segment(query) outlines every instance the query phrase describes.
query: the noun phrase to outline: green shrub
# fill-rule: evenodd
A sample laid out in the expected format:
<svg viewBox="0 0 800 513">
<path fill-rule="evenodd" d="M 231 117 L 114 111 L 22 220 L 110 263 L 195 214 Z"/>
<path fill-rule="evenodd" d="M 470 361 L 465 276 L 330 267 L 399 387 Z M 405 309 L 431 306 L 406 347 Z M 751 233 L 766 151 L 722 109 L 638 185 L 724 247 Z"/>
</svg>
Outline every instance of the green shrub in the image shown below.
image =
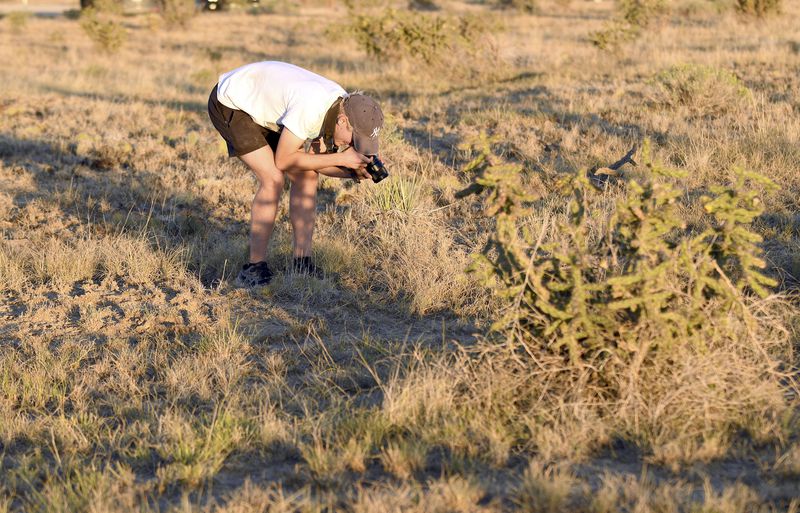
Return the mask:
<svg viewBox="0 0 800 513">
<path fill-rule="evenodd" d="M 736 8 L 738 12 L 748 15 L 753 15 L 761 17 L 767 15 L 781 13 L 781 8 L 782 0 L 736 0 Z"/>
<path fill-rule="evenodd" d="M 669 108 L 685 107 L 694 115 L 703 116 L 721 114 L 743 103 L 750 95 L 749 89 L 734 75 L 728 71 L 708 66 L 692 64 L 681 64 L 659 73 L 650 81 L 651 91 L 651 97 L 655 104 Z"/>
<path fill-rule="evenodd" d="M 608 50 L 617 48 L 625 43 L 638 37 L 639 29 L 617 21 L 612 21 L 603 29 L 590 34 L 590 40 L 594 46 L 602 50 Z"/>
<path fill-rule="evenodd" d="M 617 8 L 621 19 L 632 26 L 641 27 L 646 27 L 652 24 L 655 20 L 666 12 L 667 8 L 665 0 L 619 0 Z"/>
<path fill-rule="evenodd" d="M 634 356 L 631 348 L 639 347 L 640 337 L 658 335 L 652 345 L 670 345 L 674 339 L 690 338 L 703 330 L 711 315 L 727 315 L 730 308 L 740 308 L 747 290 L 764 297 L 775 282 L 761 273 L 764 264 L 758 244 L 762 239 L 747 226 L 761 211 L 758 195 L 748 184 L 753 182 L 774 188 L 770 181 L 754 173 L 736 170 L 736 184 L 711 188 L 711 196 L 702 197 L 704 207 L 714 220 L 702 233 L 686 234 L 676 204 L 683 191 L 668 182 L 683 175 L 649 161 L 647 149 L 644 156 L 651 174 L 646 182 L 628 181 L 627 190 L 595 241 L 590 236 L 592 197 L 598 192 L 585 175 L 574 175 L 562 185 L 569 197 L 569 221 L 558 225 L 559 240 L 539 245 L 532 234 L 519 226 L 519 219 L 526 214 L 525 202 L 532 199 L 518 184 L 519 169 L 513 166 L 490 166 L 477 183 L 490 190 L 488 215 L 497 217 L 497 230 L 472 268 L 500 295 L 513 301 L 502 317 L 493 325 L 496 330 L 514 335 L 522 345 L 536 345 L 536 350 L 563 356 L 575 364 L 612 356 L 626 361 Z"/>
<path fill-rule="evenodd" d="M 16 11 L 5 15 L 11 27 L 12 32 L 16 33 L 20 33 L 24 29 L 28 22 L 30 18 L 30 13 L 22 11 Z"/>
<path fill-rule="evenodd" d="M 665 0 L 619 0 L 617 7 L 617 14 L 614 19 L 609 22 L 605 28 L 590 35 L 590 39 L 594 45 L 601 49 L 612 49 L 639 37 L 644 29 L 650 26 L 667 11 Z"/>
<path fill-rule="evenodd" d="M 511 9 L 527 13 L 531 13 L 535 12 L 537 5 L 537 0 L 494 0 L 494 3 L 497 7 L 507 9 Z"/>
<path fill-rule="evenodd" d="M 748 227 L 762 211 L 757 190 L 774 188 L 774 184 L 758 174 L 736 169 L 734 183 L 712 187 L 699 200 L 709 217 L 707 227 L 687 232 L 677 204 L 687 193 L 674 183 L 685 175 L 651 161 L 647 144 L 642 154 L 647 170 L 641 179 L 622 181 L 616 205 L 607 217 L 602 214 L 609 193 L 599 189 L 581 172 L 561 181 L 557 198 L 564 200 L 567 215 L 534 231 L 528 224 L 532 205 L 547 204 L 522 186 L 519 166 L 505 164 L 483 151 L 476 188 L 488 190 L 486 214 L 496 220 L 496 230 L 470 267 L 503 303 L 491 328 L 496 336 L 487 338 L 497 349 L 483 349 L 483 364 L 496 373 L 505 368 L 519 380 L 510 394 L 522 412 L 535 403 L 535 413 L 550 411 L 557 426 L 572 422 L 564 404 L 587 405 L 584 414 L 598 419 L 597 433 L 610 429 L 646 445 L 674 443 L 680 437 L 689 448 L 712 437 L 721 438 L 743 428 L 755 431 L 787 407 L 780 397 L 781 379 L 776 358 L 789 353 L 791 344 L 780 321 L 768 313 L 770 300 L 763 299 L 777 282 L 764 275 L 759 236 Z M 697 400 L 704 404 L 704 413 L 696 415 Z"/>
<path fill-rule="evenodd" d="M 420 204 L 422 197 L 422 187 L 419 181 L 415 179 L 409 179 L 401 177 L 394 177 L 385 181 L 382 186 L 371 189 L 368 198 L 368 204 L 373 208 L 380 212 L 385 213 L 396 212 L 409 214 L 417 210 Z"/>
<path fill-rule="evenodd" d="M 94 10 L 94 12 L 112 15 L 119 15 L 123 14 L 123 2 L 116 0 L 91 0 L 84 6 Z"/>
<path fill-rule="evenodd" d="M 408 5 L 409 9 L 421 10 L 430 11 L 434 11 L 439 10 L 439 7 L 434 0 L 410 0 Z"/>
<path fill-rule="evenodd" d="M 359 46 L 370 55 L 380 58 L 384 57 L 398 59 L 405 57 L 418 58 L 429 63 L 443 52 L 451 36 L 444 18 L 388 9 L 381 16 L 375 17 L 364 15 L 357 15 L 350 27 Z"/>
<path fill-rule="evenodd" d="M 63 12 L 63 15 L 66 19 L 71 20 L 76 20 L 80 19 L 81 14 L 81 10 L 79 9 L 68 9 Z"/>
<path fill-rule="evenodd" d="M 459 73 L 474 77 L 475 73 L 492 74 L 499 70 L 496 46 L 491 36 L 494 28 L 490 19 L 473 15 L 451 16 L 418 12 L 406 10 L 385 9 L 374 13 L 351 12 L 350 21 L 346 26 L 333 26 L 328 31 L 328 36 L 335 36 L 342 32 L 354 38 L 360 48 L 368 54 L 382 61 L 403 61 L 440 70 L 447 70 L 450 75 Z"/>
<path fill-rule="evenodd" d="M 159 4 L 161 8 L 160 13 L 165 22 L 168 27 L 187 27 L 197 11 L 194 0 L 159 0 Z"/>
<path fill-rule="evenodd" d="M 684 18 L 693 18 L 697 17 L 706 18 L 720 15 L 726 12 L 730 12 L 734 7 L 735 0 L 682 0 L 677 2 L 673 2 L 670 6 L 670 10 L 675 14 Z"/>
<path fill-rule="evenodd" d="M 97 47 L 106 52 L 113 53 L 119 50 L 123 45 L 127 39 L 127 33 L 124 27 L 119 23 L 99 13 L 93 8 L 88 8 L 83 11 L 80 20 L 80 26 Z"/>
</svg>

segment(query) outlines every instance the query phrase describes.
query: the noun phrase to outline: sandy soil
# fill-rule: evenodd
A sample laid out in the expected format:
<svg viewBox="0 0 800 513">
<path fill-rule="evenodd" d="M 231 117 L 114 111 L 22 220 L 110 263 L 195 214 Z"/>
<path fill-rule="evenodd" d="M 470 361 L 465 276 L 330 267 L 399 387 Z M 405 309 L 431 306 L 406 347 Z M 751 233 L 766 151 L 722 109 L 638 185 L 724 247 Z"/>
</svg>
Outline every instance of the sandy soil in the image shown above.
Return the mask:
<svg viewBox="0 0 800 513">
<path fill-rule="evenodd" d="M 12 12 L 28 12 L 37 16 L 50 17 L 59 15 L 69 10 L 81 8 L 79 2 L 75 0 L 70 1 L 64 0 L 26 0 L 24 1 L 15 0 L 11 1 L 0 1 L 0 16 Z"/>
</svg>

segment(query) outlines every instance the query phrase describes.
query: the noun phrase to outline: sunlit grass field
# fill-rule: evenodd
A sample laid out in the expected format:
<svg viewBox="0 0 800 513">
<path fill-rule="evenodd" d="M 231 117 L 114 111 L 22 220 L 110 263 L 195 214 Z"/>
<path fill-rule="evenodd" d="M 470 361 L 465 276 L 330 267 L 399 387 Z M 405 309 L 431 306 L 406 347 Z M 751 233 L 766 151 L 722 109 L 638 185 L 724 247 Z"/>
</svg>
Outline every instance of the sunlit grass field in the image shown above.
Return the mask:
<svg viewBox="0 0 800 513">
<path fill-rule="evenodd" d="M 368 53 L 345 6 L 338 2 L 268 3 L 259 8 L 196 14 L 185 26 L 171 25 L 157 14 L 112 18 L 125 32 L 117 51 L 92 41 L 75 13 L 50 18 L 6 15 L 0 22 L 0 495 L 0 511 L 451 512 L 709 512 L 798 511 L 800 507 L 800 423 L 797 387 L 800 253 L 800 4 L 785 0 L 782 14 L 752 19 L 701 0 L 676 2 L 635 40 L 602 52 L 590 40 L 615 15 L 612 1 L 541 1 L 532 13 L 475 2 L 436 0 L 437 10 L 418 13 L 397 2 L 395 16 L 436 16 L 457 27 L 467 43 L 428 60 L 410 50 Z M 676 205 L 688 233 L 710 223 L 700 198 L 715 186 L 732 184 L 738 168 L 756 171 L 777 185 L 752 184 L 764 212 L 751 223 L 775 286 L 766 297 L 746 297 L 746 312 L 718 316 L 707 344 L 670 347 L 652 367 L 641 356 L 599 385 L 574 369 L 553 371 L 545 359 L 511 350 L 490 328 L 510 306 L 468 267 L 495 232 L 487 195 L 457 196 L 477 178 L 468 165 L 479 153 L 481 134 L 491 137 L 492 160 L 519 166 L 518 184 L 537 198 L 521 223 L 544 242 L 561 240 L 558 225 L 570 216 L 560 182 L 572 174 L 607 166 L 646 140 L 660 165 L 684 172 Z M 280 272 L 268 287 L 251 293 L 231 286 L 247 254 L 249 210 L 257 182 L 240 161 L 230 159 L 206 115 L 207 96 L 221 73 L 259 59 L 289 61 L 380 99 L 386 118 L 381 149 L 391 177 L 380 184 L 321 179 L 314 252 L 326 276 L 321 280 L 283 273 L 292 251 L 287 198 L 281 207 L 268 261 Z M 627 192 L 624 183 L 602 190 L 590 216 L 600 226 Z M 390 4 L 364 1 L 356 11 L 381 20 Z M 647 174 L 639 152 L 623 170 L 633 177 Z M 626 393 L 610 398 L 600 389 L 619 385 Z M 566 387 L 560 376 L 573 371 L 577 378 Z"/>
</svg>

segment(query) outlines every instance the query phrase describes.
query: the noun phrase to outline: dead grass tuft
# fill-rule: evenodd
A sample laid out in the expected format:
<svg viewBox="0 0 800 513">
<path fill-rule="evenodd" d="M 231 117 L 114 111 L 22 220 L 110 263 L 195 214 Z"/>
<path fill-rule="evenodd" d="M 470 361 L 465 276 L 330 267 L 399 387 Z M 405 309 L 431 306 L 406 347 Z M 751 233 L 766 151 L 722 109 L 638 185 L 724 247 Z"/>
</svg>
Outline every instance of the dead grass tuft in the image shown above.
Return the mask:
<svg viewBox="0 0 800 513">
<path fill-rule="evenodd" d="M 569 500 L 577 483 L 567 470 L 553 466 L 546 467 L 541 462 L 531 461 L 520 482 L 516 489 L 515 500 L 521 511 L 532 512 L 553 512 L 570 511 Z"/>
</svg>

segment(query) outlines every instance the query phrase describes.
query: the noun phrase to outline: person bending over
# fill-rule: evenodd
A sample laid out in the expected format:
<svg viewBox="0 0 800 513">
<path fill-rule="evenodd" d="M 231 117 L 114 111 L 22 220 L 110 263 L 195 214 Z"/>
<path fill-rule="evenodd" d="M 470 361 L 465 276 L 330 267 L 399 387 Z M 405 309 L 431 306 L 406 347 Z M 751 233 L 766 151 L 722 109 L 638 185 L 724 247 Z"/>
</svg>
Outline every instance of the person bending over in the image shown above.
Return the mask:
<svg viewBox="0 0 800 513">
<path fill-rule="evenodd" d="M 315 220 L 318 174 L 341 178 L 366 179 L 371 177 L 365 167 L 378 153 L 378 134 L 383 125 L 383 114 L 375 99 L 361 93 L 348 94 L 340 85 L 315 73 L 289 63 L 266 61 L 246 65 L 221 75 L 209 98 L 208 109 L 211 122 L 226 142 L 230 157 L 238 157 L 256 175 L 258 186 L 251 209 L 249 260 L 242 268 L 235 281 L 237 286 L 252 287 L 268 284 L 272 274 L 265 260 L 285 179 L 291 182 L 289 211 L 293 234 L 292 271 L 301 273 L 318 274 L 311 258 L 312 239 Z"/>
</svg>

